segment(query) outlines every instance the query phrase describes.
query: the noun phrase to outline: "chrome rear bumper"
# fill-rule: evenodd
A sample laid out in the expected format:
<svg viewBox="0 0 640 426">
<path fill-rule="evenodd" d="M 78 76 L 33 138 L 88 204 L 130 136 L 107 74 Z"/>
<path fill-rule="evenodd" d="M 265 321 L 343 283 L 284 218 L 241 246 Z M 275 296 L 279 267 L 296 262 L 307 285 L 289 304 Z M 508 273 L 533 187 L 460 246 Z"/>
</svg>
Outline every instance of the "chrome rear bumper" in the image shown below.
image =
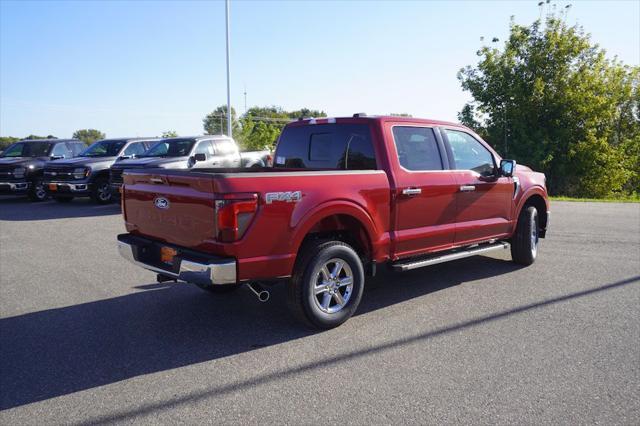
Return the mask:
<svg viewBox="0 0 640 426">
<path fill-rule="evenodd" d="M 128 241 L 122 241 L 119 235 L 118 246 L 118 250 L 121 256 L 133 263 L 143 268 L 178 280 L 203 286 L 235 284 L 237 282 L 236 271 L 236 261 L 233 259 L 222 258 L 211 261 L 205 263 L 187 259 L 183 257 L 179 259 L 179 266 L 178 270 L 170 270 L 141 261 L 137 255 L 139 246 L 136 243 Z"/>
</svg>

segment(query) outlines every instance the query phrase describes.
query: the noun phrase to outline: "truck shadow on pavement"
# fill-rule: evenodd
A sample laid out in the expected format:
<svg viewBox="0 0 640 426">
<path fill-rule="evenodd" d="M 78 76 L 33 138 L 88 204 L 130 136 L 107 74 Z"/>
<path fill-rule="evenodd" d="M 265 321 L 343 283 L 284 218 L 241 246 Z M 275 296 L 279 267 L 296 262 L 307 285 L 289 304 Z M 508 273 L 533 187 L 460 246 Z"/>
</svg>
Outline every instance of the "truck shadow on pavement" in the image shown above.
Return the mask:
<svg viewBox="0 0 640 426">
<path fill-rule="evenodd" d="M 137 287 L 140 291 L 120 297 L 0 319 L 0 375 L 1 381 L 0 410 L 7 409 L 112 383 L 138 376 L 212 360 L 306 337 L 311 338 L 315 333 L 301 328 L 289 315 L 284 302 L 285 286 L 274 287 L 272 302 L 259 306 L 254 296 L 244 289 L 230 295 L 213 297 L 190 285 L 170 285 L 150 284 Z M 429 274 L 408 273 L 392 276 L 385 274 L 373 281 L 366 291 L 357 316 L 469 281 L 511 272 L 518 267 L 508 261 L 484 257 L 465 259 L 454 264 L 433 266 Z"/>
<path fill-rule="evenodd" d="M 0 196 L 0 220 L 7 221 L 29 221 L 70 218 L 91 217 L 121 214 L 120 206 L 117 202 L 105 205 L 99 205 L 86 198 L 79 199 L 75 199 L 68 203 L 60 203 L 54 200 L 49 200 L 41 202 L 31 202 L 27 197 L 16 197 Z"/>
</svg>

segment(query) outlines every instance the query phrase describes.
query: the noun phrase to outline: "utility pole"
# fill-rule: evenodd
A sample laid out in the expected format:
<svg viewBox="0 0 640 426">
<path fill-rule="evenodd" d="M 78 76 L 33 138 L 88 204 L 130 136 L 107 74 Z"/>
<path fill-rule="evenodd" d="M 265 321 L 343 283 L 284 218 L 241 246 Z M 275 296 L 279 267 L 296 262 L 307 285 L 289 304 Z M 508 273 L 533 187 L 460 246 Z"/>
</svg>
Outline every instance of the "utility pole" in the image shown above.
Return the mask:
<svg viewBox="0 0 640 426">
<path fill-rule="evenodd" d="M 245 115 L 247 111 L 247 98 L 246 85 L 244 85 L 244 111 Z"/>
<path fill-rule="evenodd" d="M 226 0 L 225 3 L 226 29 L 226 62 L 227 84 L 227 135 L 232 138 L 232 120 L 231 109 L 230 86 L 230 41 L 229 18 L 230 0 Z"/>
</svg>

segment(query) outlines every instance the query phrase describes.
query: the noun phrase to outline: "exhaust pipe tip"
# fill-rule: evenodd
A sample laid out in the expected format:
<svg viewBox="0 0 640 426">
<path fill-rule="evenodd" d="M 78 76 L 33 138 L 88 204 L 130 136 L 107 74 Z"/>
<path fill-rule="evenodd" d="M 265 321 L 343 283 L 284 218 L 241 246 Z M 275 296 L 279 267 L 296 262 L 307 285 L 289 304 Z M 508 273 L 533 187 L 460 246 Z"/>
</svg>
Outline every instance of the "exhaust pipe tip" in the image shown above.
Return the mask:
<svg viewBox="0 0 640 426">
<path fill-rule="evenodd" d="M 263 303 L 267 302 L 270 298 L 270 294 L 268 291 L 264 290 L 258 293 L 258 300 Z"/>
<path fill-rule="evenodd" d="M 260 302 L 264 303 L 268 301 L 270 298 L 270 293 L 269 291 L 264 289 L 263 287 L 256 283 L 250 283 L 246 285 L 256 296 Z"/>
</svg>

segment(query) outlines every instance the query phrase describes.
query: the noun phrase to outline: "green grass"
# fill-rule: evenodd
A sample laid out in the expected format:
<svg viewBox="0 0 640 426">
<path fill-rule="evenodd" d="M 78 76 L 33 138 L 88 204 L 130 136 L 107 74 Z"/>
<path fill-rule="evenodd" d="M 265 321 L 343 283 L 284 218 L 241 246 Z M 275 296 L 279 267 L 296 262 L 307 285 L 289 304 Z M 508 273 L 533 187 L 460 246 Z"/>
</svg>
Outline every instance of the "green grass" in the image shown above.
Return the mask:
<svg viewBox="0 0 640 426">
<path fill-rule="evenodd" d="M 617 203 L 640 203 L 640 196 L 631 196 L 623 198 L 603 198 L 599 199 L 589 198 L 579 198 L 563 196 L 552 196 L 549 198 L 553 201 L 559 201 L 582 202 L 594 202 Z"/>
</svg>

